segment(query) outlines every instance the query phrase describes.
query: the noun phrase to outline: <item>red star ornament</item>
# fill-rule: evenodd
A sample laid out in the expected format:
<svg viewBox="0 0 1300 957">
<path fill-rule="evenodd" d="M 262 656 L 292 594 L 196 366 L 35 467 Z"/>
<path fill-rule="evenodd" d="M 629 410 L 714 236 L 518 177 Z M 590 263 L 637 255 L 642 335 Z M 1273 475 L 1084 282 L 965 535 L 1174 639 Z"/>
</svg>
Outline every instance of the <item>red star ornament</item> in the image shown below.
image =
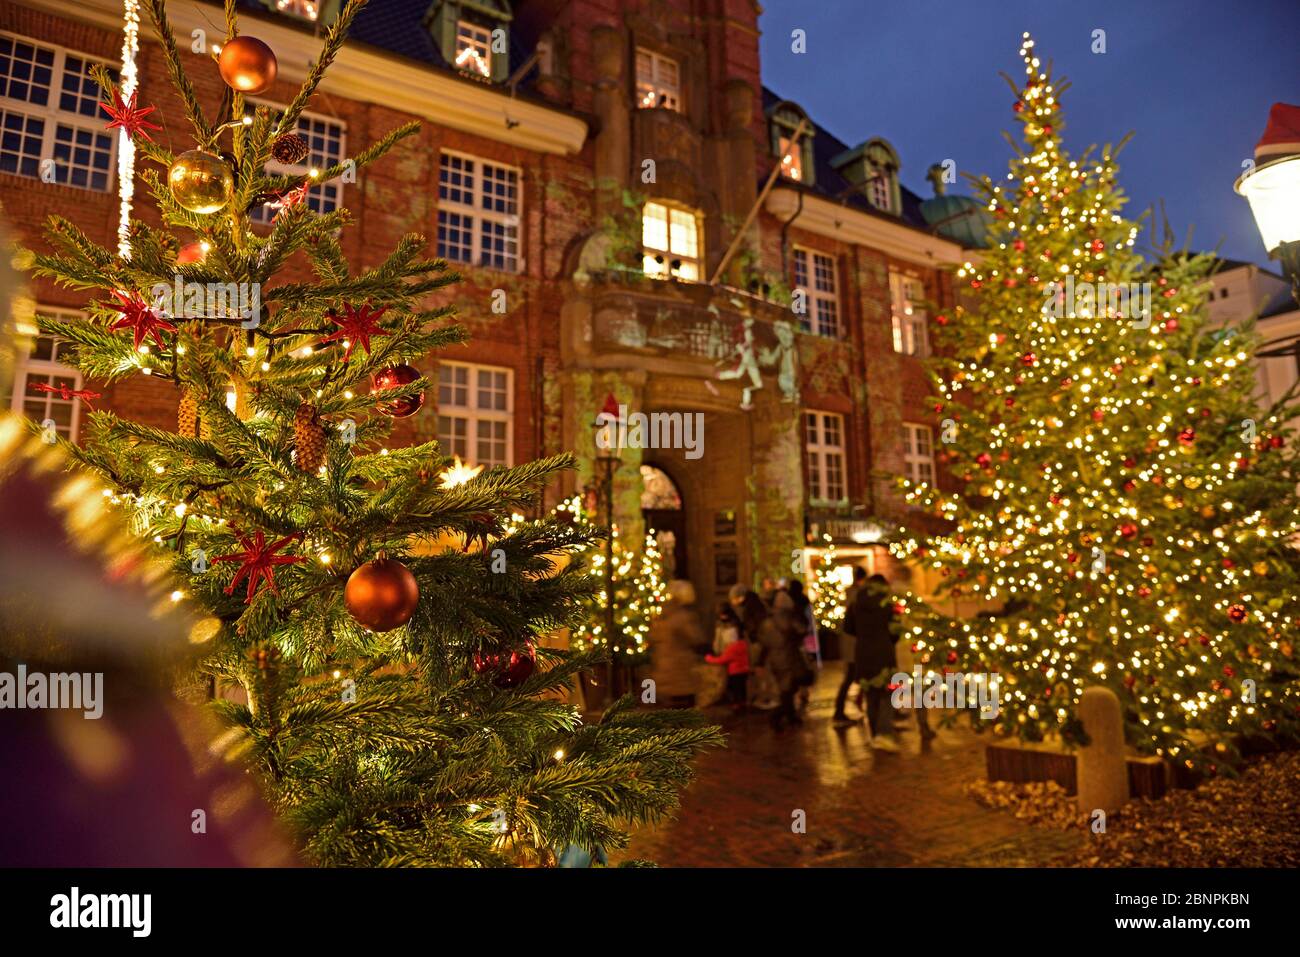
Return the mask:
<svg viewBox="0 0 1300 957">
<path fill-rule="evenodd" d="M 100 107 L 113 119 L 107 125 L 107 129 L 120 128 L 129 136 L 141 135 L 144 139 L 152 141 L 152 137 L 148 134 L 149 129 L 160 131 L 161 127 L 143 118 L 156 110 L 154 105 L 138 108 L 136 103 L 137 91 L 133 91 L 124 102 L 119 91 L 113 90 L 113 107 L 101 102 Z"/>
<path fill-rule="evenodd" d="M 116 331 L 126 328 L 132 329 L 134 346 L 137 352 L 146 338 L 152 338 L 160 350 L 166 348 L 161 332 L 166 331 L 176 332 L 176 326 L 169 322 L 160 315 L 136 292 L 125 293 L 115 290 L 111 294 L 119 301 L 117 305 L 110 304 L 111 308 L 121 313 L 121 317 L 109 325 L 109 331 Z"/>
<path fill-rule="evenodd" d="M 388 309 L 387 306 L 374 311 L 368 303 L 357 310 L 349 303 L 344 305 L 344 315 L 340 316 L 332 312 L 326 316 L 340 328 L 321 340 L 320 346 L 335 341 L 345 341 L 344 363 L 349 362 L 352 351 L 359 342 L 369 356 L 371 351 L 370 336 L 386 336 L 390 334 L 378 325 L 378 321 Z"/>
<path fill-rule="evenodd" d="M 250 537 L 232 528 L 245 552 L 215 557 L 213 563 L 238 560 L 241 564 L 230 584 L 225 590 L 225 594 L 233 594 L 236 587 L 245 577 L 248 582 L 245 603 L 250 603 L 254 598 L 260 583 L 264 580 L 274 594 L 279 595 L 274 575 L 274 566 L 305 562 L 304 556 L 294 556 L 275 554 L 281 549 L 297 539 L 297 535 L 286 537 L 267 545 L 264 532 L 258 531 Z"/>
</svg>

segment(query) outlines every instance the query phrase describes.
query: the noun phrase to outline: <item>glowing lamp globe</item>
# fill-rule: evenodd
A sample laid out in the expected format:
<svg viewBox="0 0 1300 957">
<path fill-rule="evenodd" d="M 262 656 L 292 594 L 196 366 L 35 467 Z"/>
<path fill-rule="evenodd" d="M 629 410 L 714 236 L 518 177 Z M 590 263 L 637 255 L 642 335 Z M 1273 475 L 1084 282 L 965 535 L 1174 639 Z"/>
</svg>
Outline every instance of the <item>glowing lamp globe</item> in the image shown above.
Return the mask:
<svg viewBox="0 0 1300 957">
<path fill-rule="evenodd" d="M 1282 244 L 1300 241 L 1300 153 L 1258 165 L 1240 177 L 1235 185 L 1236 192 L 1244 197 L 1248 202 L 1267 251 L 1272 255 Z"/>
</svg>

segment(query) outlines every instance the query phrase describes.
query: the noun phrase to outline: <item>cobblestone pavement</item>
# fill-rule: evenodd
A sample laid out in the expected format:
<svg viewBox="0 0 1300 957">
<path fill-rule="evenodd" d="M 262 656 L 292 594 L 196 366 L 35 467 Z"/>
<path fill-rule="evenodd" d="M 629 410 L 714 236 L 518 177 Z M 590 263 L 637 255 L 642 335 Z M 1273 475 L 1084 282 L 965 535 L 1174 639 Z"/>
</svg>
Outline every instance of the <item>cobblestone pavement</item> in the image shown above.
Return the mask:
<svg viewBox="0 0 1300 957">
<path fill-rule="evenodd" d="M 685 794 L 677 820 L 635 834 L 631 846 L 614 860 L 641 858 L 669 867 L 802 866 L 1034 866 L 1080 845 L 1080 834 L 1033 828 L 1002 812 L 982 808 L 963 793 L 963 785 L 984 773 L 984 739 L 967 730 L 938 730 L 938 738 L 923 748 L 914 722 L 901 736 L 903 752 L 895 754 L 871 751 L 864 723 L 842 730 L 832 728 L 833 697 L 842 672 L 831 662 L 820 675 L 801 728 L 774 733 L 764 712 L 735 717 L 726 709 L 712 709 L 728 735 L 728 748 L 706 754 L 698 764 L 698 777 Z M 795 810 L 806 811 L 806 834 L 792 832 Z"/>
</svg>

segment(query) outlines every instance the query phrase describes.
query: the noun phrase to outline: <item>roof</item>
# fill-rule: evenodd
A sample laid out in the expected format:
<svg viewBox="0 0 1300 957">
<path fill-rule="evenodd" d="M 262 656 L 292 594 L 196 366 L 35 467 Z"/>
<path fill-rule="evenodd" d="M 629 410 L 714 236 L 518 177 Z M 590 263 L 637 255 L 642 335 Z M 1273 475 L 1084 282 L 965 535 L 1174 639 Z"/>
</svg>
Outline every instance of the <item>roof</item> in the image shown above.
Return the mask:
<svg viewBox="0 0 1300 957">
<path fill-rule="evenodd" d="M 851 147 L 809 118 L 813 131 L 813 158 L 814 176 L 812 184 L 786 183 L 782 185 L 801 188 L 872 215 L 901 221 L 929 232 L 929 227 L 920 209 L 921 198 L 900 183 L 901 215 L 895 216 L 883 212 L 872 205 L 859 189 L 842 176 L 831 164 L 831 159 L 852 149 Z M 764 85 L 762 103 L 765 116 L 774 106 L 788 101 Z"/>
</svg>

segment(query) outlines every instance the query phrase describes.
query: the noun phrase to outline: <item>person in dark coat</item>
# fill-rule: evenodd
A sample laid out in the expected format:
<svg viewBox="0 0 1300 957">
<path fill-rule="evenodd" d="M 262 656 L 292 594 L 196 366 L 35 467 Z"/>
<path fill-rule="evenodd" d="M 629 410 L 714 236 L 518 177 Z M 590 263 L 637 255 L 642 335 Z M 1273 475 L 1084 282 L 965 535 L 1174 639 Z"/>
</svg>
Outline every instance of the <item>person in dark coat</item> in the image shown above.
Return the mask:
<svg viewBox="0 0 1300 957">
<path fill-rule="evenodd" d="M 800 689 L 809 683 L 811 672 L 802 652 L 803 630 L 796 616 L 793 601 L 786 592 L 778 592 L 774 598 L 773 613 L 763 621 L 759 631 L 759 641 L 762 648 L 762 663 L 768 668 L 776 682 L 779 694 L 779 704 L 771 719 L 774 729 L 781 730 L 787 722 L 794 724 L 803 723 L 794 705 L 796 695 Z"/>
<path fill-rule="evenodd" d="M 887 681 L 896 670 L 895 637 L 892 626 L 895 615 L 888 594 L 888 581 L 880 574 L 869 576 L 865 586 L 858 592 L 846 615 L 845 628 L 855 639 L 855 668 L 858 679 L 865 688 L 867 703 L 867 716 L 872 736 L 872 748 L 896 752 L 899 748 L 893 728 L 894 716 Z"/>
<path fill-rule="evenodd" d="M 858 679 L 856 664 L 856 636 L 852 635 L 842 624 L 841 656 L 845 666 L 842 681 L 836 695 L 834 706 L 833 722 L 836 726 L 844 727 L 856 723 L 847 716 L 845 708 L 849 689 Z M 844 607 L 846 615 L 853 605 L 857 595 L 863 590 L 867 576 L 865 569 L 856 564 L 853 568 L 853 584 L 846 590 Z M 860 689 L 858 701 L 861 708 L 863 693 Z"/>
</svg>

